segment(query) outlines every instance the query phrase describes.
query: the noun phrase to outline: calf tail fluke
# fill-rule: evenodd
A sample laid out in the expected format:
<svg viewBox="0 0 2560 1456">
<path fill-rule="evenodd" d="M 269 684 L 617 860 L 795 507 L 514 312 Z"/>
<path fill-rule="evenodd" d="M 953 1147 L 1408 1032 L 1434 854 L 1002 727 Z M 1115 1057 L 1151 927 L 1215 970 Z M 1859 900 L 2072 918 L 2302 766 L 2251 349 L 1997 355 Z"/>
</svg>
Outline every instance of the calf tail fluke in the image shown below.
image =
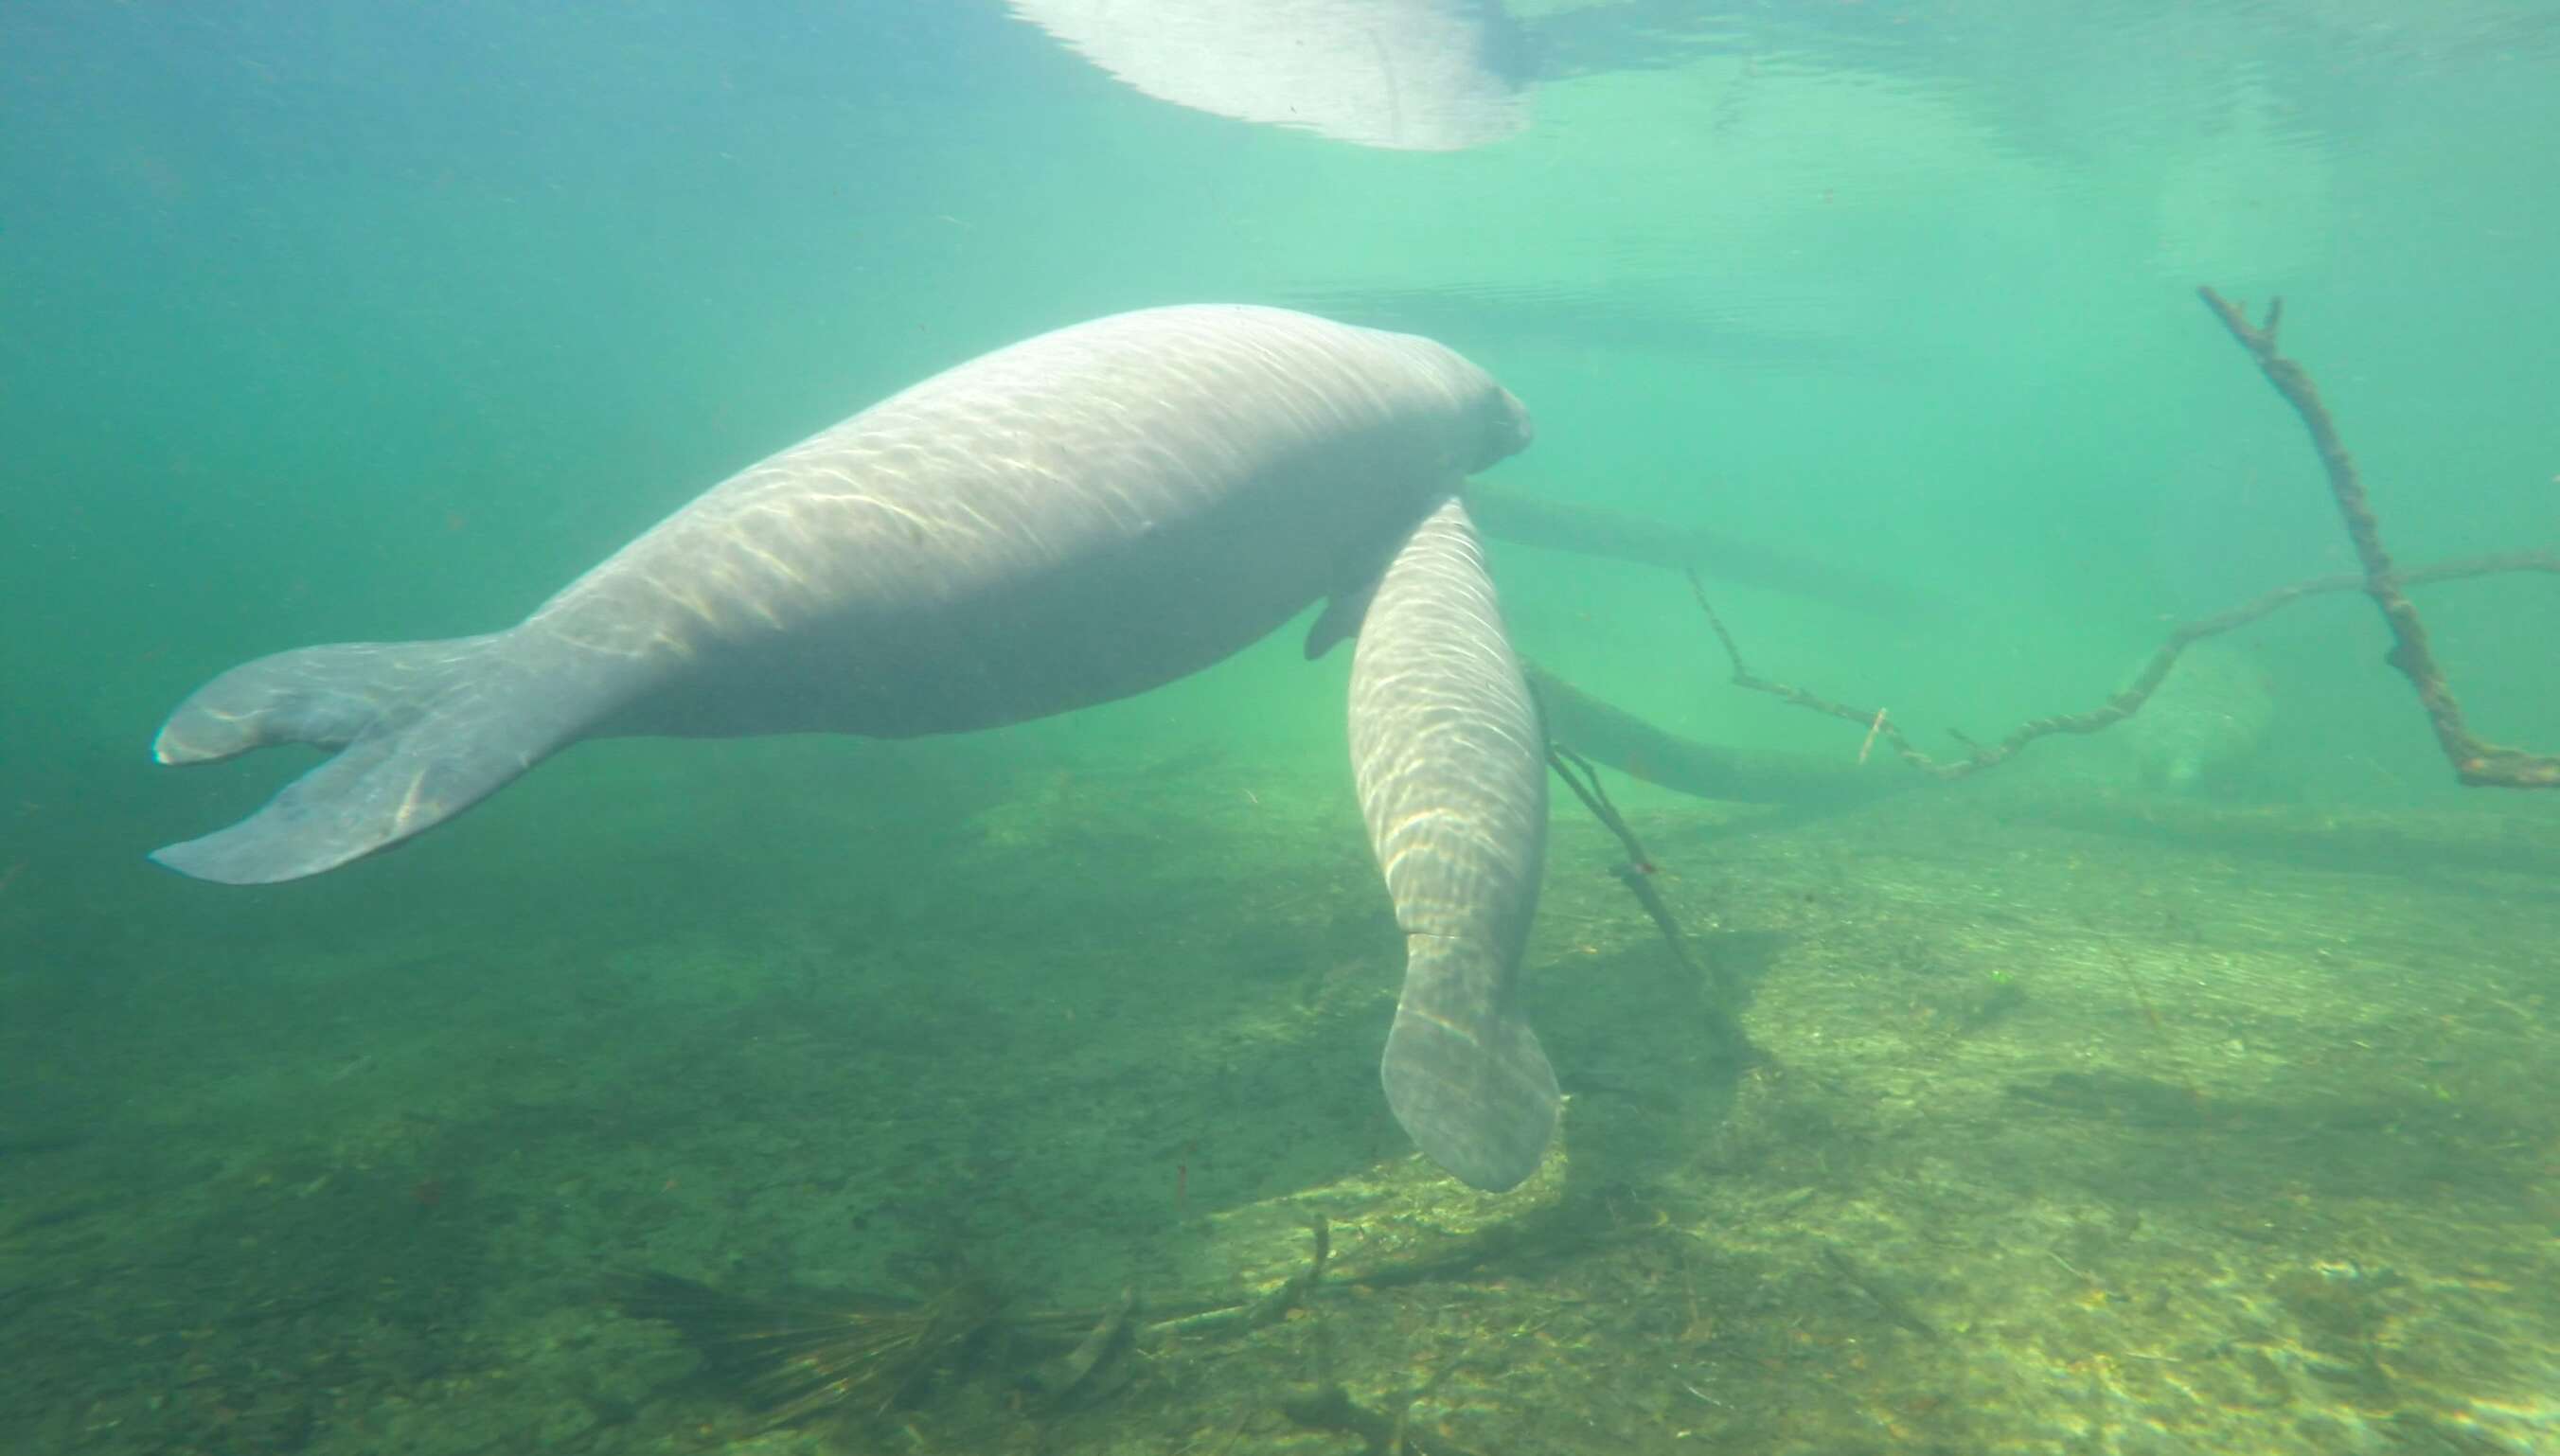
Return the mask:
<svg viewBox="0 0 2560 1456">
<path fill-rule="evenodd" d="M 1548 1060 L 1517 1002 L 1516 967 L 1505 949 L 1478 943 L 1411 936 L 1403 992 L 1381 1059 L 1381 1077 L 1391 1112 L 1415 1143 L 1433 1162 L 1475 1188 L 1500 1192 L 1514 1188 L 1534 1173 L 1546 1154 L 1561 1096 Z"/>
</svg>

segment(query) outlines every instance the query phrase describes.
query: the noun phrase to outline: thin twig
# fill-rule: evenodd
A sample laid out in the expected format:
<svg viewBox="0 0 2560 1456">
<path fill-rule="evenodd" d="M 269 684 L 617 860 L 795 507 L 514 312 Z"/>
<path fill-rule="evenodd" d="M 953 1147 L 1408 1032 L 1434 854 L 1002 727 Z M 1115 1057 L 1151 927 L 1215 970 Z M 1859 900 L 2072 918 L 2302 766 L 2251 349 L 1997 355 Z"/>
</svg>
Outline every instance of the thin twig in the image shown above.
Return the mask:
<svg viewBox="0 0 2560 1456">
<path fill-rule="evenodd" d="M 2357 468 L 2343 444 L 2308 371 L 2278 351 L 2282 299 L 2271 302 L 2262 325 L 2252 326 L 2238 307 L 2210 287 L 2200 287 L 2199 297 L 2252 357 L 2266 378 L 2302 418 L 2328 479 L 2331 493 L 2363 569 L 2362 587 L 2378 606 L 2395 641 L 2387 660 L 2412 683 L 2445 754 L 2463 783 L 2479 786 L 2526 788 L 2560 787 L 2560 756 L 2542 755 L 2487 742 L 2473 734 L 2433 653 L 2426 626 L 2402 588 L 2404 579 L 2396 574 Z"/>
<path fill-rule="evenodd" d="M 1727 1047 L 1738 1048 L 1747 1045 L 1733 1012 L 1737 991 L 1718 962 L 1691 954 L 1686 936 L 1656 882 L 1658 869 L 1608 795 L 1592 764 L 1570 748 L 1550 740 L 1548 750 L 1549 765 L 1593 815 L 1618 839 L 1628 858 L 1612 868 L 1614 876 L 1628 889 L 1662 935 L 1678 965 L 1697 980 L 1707 994 L 1709 1033 Z"/>
<path fill-rule="evenodd" d="M 1632 868 L 1641 874 L 1650 875 L 1657 869 L 1632 830 L 1609 799 L 1592 765 L 1578 753 L 1563 744 L 1550 740 L 1546 748 L 1549 765 L 1600 823 L 1618 839 Z"/>
<path fill-rule="evenodd" d="M 2131 682 L 2095 711 L 2031 720 L 1989 747 L 1949 730 L 1969 751 L 1963 760 L 1941 760 L 1918 750 L 1883 711 L 1852 706 L 1751 673 L 1693 569 L 1688 574 L 1692 594 L 1727 656 L 1732 684 L 1867 727 L 1869 747 L 1879 733 L 1906 762 L 1941 779 L 1961 778 L 2007 759 L 2035 739 L 2056 733 L 2093 734 L 2135 714 L 2162 683 L 2182 651 L 2198 640 L 2234 630 L 2309 596 L 2352 589 L 2374 597 L 2395 637 L 2389 661 L 2410 679 L 2461 781 L 2478 787 L 2560 788 L 2560 758 L 2484 742 L 2471 733 L 2430 648 L 2426 630 L 2404 588 L 2445 580 L 2510 572 L 2560 573 L 2560 553 L 2522 552 L 2462 559 L 2411 570 L 2397 570 L 2383 547 L 2364 487 L 2306 370 L 2276 350 L 2282 300 L 2271 304 L 2264 325 L 2252 326 L 2232 303 L 2206 287 L 2199 293 L 2306 422 L 2364 569 L 2361 574 L 2323 576 L 2280 587 L 2235 608 L 2176 627 Z"/>
<path fill-rule="evenodd" d="M 1949 763 L 1914 749 L 1888 716 L 1881 722 L 1880 732 L 1905 761 L 1940 778 L 1960 778 L 2005 759 L 2036 738 L 2055 733 L 2092 734 L 2134 714 L 2160 686 L 2182 651 L 2200 639 L 2232 631 L 2306 597 L 2366 588 L 2362 575 L 2337 574 L 2292 583 L 2218 614 L 2178 625 L 2128 685 L 2095 711 L 2031 720 L 1989 748 L 1949 730 L 1972 750 L 1966 759 Z M 2399 573 L 2398 581 L 2405 587 L 2509 572 L 2560 573 L 2560 553 L 2520 552 L 2458 559 Z M 1739 687 L 1771 694 L 1806 707 L 1873 728 L 1875 716 L 1860 708 L 1834 702 L 1793 686 L 1764 680 L 1743 670 L 1729 635 L 1706 600 L 1701 582 L 1692 574 L 1691 588 L 1735 668 L 1730 680 Z"/>
</svg>

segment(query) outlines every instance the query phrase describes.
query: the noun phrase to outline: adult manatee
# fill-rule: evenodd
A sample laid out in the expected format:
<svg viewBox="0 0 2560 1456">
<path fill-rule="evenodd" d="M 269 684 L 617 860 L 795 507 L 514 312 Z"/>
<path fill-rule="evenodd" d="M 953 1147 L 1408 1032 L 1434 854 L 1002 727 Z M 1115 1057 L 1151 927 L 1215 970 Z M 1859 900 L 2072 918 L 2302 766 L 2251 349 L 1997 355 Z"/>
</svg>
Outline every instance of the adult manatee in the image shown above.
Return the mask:
<svg viewBox="0 0 2560 1456">
<path fill-rule="evenodd" d="M 1224 659 L 1328 595 L 1310 653 L 1357 632 L 1353 730 L 1364 804 L 1409 946 L 1407 984 L 1383 1068 L 1391 1104 L 1423 1150 L 1471 1184 L 1505 1189 L 1533 1170 L 1555 1116 L 1554 1081 L 1517 1007 L 1517 968 L 1541 863 L 1544 789 L 1535 723 L 1456 494 L 1462 480 L 1529 442 L 1526 411 L 1483 371 L 1438 343 L 1275 309 L 1202 304 L 1121 314 L 1033 338 L 928 379 L 716 486 L 502 632 L 445 641 L 308 647 L 259 659 L 218 677 L 178 707 L 155 742 L 162 763 L 205 763 L 277 742 L 311 742 L 335 753 L 239 825 L 156 852 L 158 863 L 199 879 L 246 885 L 308 877 L 400 842 L 460 812 L 571 741 L 603 734 L 722 735 L 821 730 L 895 737 L 1002 726 L 1139 693 Z"/>
</svg>

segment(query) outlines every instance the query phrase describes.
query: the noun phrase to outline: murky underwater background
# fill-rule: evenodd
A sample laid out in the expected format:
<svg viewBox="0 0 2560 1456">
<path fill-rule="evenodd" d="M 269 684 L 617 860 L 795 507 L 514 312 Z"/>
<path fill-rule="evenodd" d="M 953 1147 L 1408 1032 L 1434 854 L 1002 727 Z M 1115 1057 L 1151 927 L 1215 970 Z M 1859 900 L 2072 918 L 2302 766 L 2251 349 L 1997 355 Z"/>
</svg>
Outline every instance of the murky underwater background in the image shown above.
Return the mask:
<svg viewBox="0 0 2560 1456">
<path fill-rule="evenodd" d="M 2197 651 L 2143 718 L 1943 787 L 1860 747 L 1861 729 L 1736 688 L 1680 577 L 1633 563 L 1496 544 L 1514 637 L 1542 666 L 1685 738 L 1792 754 L 1875 793 L 1849 808 L 1709 803 L 1607 773 L 1710 981 L 1685 972 L 1612 874 L 1618 846 L 1562 794 L 1529 994 L 1571 1099 L 1562 1154 L 1520 1194 L 1471 1196 L 1414 1159 L 1376 1092 L 1399 953 L 1342 761 L 1344 655 L 1305 664 L 1296 631 L 1146 699 L 970 739 L 588 743 L 403 854 L 261 890 L 182 882 L 140 856 L 249 811 L 298 763 L 171 773 L 145 751 L 168 708 L 217 670 L 298 643 L 491 630 L 729 470 L 929 373 L 1049 326 L 1152 302 L 1268 301 L 1434 335 L 1486 365 L 1536 411 L 1539 439 L 1493 484 L 1756 544 L 1903 593 L 1890 610 L 1708 575 L 1715 606 L 1757 672 L 1872 705 L 1942 755 L 2113 693 L 2173 624 L 2355 563 L 2301 427 L 2192 292 L 2285 299 L 2284 347 L 2315 373 L 2405 564 L 2560 541 L 2560 447 L 2552 428 L 2560 16 L 2534 3 L 1514 5 L 1541 69 L 1525 133 L 1460 153 L 1382 152 L 1169 106 L 1117 83 L 995 4 L 0 7 L 0 1450 L 37 1452 L 892 1451 L 2560 1451 L 2559 804 L 2454 784 L 2367 600 L 2316 598 Z M 2489 738 L 2560 750 L 2560 589 L 2516 572 L 2415 592 L 2473 724 Z M 819 1307 L 847 1396 L 788 1426 L 703 1336 L 728 1307 L 628 1283 L 642 1269 Z M 863 1384 L 886 1330 L 931 1354 L 897 1390 Z"/>
</svg>

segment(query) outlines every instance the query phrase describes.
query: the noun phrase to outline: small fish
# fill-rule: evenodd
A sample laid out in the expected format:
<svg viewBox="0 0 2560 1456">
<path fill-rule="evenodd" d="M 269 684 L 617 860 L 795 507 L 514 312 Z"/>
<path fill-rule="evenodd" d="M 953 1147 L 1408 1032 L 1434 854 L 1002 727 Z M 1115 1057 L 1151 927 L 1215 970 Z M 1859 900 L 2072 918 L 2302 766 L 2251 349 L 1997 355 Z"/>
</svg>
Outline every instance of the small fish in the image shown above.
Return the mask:
<svg viewBox="0 0 2560 1456">
<path fill-rule="evenodd" d="M 1859 1266 L 1836 1245 L 1826 1243 L 1820 1246 L 1823 1259 L 1843 1281 L 1871 1301 L 1890 1322 L 1902 1328 L 1934 1340 L 1940 1337 L 1940 1332 L 1915 1312 L 1896 1292 Z"/>
<path fill-rule="evenodd" d="M 1100 1385 L 1095 1374 L 1129 1345 L 1137 1302 L 1134 1290 L 1124 1289 L 1120 1299 L 1073 1350 L 1040 1368 L 1032 1380 L 1053 1402 L 1061 1404 L 1097 1393 Z"/>
</svg>

